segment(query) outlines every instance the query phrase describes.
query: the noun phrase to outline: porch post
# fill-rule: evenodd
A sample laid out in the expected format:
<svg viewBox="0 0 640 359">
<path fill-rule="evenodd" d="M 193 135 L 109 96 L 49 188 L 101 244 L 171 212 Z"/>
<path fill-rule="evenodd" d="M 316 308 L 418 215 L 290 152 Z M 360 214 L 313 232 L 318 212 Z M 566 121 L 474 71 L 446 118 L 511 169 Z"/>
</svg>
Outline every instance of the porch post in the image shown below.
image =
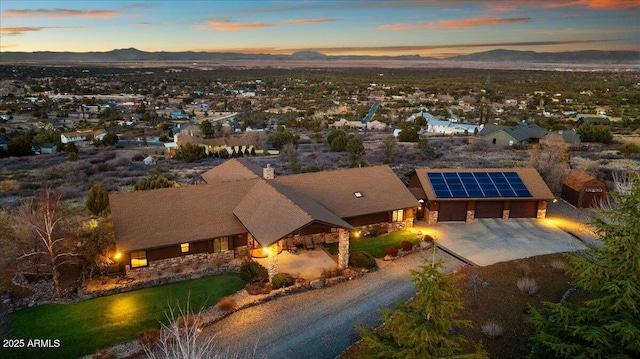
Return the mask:
<svg viewBox="0 0 640 359">
<path fill-rule="evenodd" d="M 278 264 L 277 260 L 278 252 L 278 244 L 277 242 L 267 247 L 268 257 L 268 271 L 269 281 L 271 281 L 274 276 L 278 273 Z"/>
<path fill-rule="evenodd" d="M 339 229 L 338 232 L 339 239 L 338 246 L 338 267 L 342 269 L 347 269 L 349 260 L 349 231 L 343 229 Z"/>
</svg>

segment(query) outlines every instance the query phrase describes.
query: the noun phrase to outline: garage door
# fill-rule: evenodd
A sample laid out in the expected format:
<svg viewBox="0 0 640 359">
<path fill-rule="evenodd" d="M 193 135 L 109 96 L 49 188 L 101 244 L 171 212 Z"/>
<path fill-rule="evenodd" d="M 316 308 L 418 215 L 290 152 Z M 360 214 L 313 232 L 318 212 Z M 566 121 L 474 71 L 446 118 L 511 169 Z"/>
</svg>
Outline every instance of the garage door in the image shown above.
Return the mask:
<svg viewBox="0 0 640 359">
<path fill-rule="evenodd" d="M 537 218 L 537 201 L 514 201 L 511 203 L 510 218 Z"/>
<path fill-rule="evenodd" d="M 475 214 L 475 218 L 502 218 L 503 205 L 503 201 L 477 201 L 476 204 Z"/>
<path fill-rule="evenodd" d="M 453 202 L 439 202 L 438 218 L 438 222 L 451 221 L 466 221 L 466 217 L 467 201 Z"/>
</svg>

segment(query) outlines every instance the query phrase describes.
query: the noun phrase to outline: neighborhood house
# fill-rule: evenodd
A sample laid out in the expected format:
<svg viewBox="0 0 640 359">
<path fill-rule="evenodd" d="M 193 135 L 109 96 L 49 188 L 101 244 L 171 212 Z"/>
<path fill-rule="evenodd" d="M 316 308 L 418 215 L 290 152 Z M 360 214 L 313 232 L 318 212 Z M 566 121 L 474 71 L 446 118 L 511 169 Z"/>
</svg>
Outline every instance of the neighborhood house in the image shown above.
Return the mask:
<svg viewBox="0 0 640 359">
<path fill-rule="evenodd" d="M 275 176 L 273 167 L 258 168 L 249 163 L 231 159 L 201 175 L 204 184 L 184 187 L 110 194 L 110 202 L 116 240 L 116 248 L 125 271 L 134 271 L 140 268 L 152 269 L 167 262 L 178 261 L 185 256 L 196 255 L 200 260 L 211 262 L 250 257 L 267 257 L 270 277 L 277 273 L 277 254 L 283 249 L 299 246 L 312 246 L 317 243 L 339 242 L 338 265 L 343 268 L 348 267 L 349 236 L 371 231 L 389 232 L 413 225 L 414 211 L 419 203 L 388 165 L 281 176 Z"/>
</svg>

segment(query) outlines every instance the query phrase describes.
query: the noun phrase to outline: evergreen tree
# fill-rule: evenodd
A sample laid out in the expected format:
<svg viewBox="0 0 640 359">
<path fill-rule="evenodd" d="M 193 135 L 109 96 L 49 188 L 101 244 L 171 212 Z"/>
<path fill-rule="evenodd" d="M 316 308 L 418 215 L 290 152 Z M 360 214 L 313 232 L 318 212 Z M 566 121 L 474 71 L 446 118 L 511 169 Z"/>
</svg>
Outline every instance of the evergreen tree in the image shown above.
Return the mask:
<svg viewBox="0 0 640 359">
<path fill-rule="evenodd" d="M 397 157 L 397 147 L 395 139 L 391 138 L 387 139 L 386 139 L 382 142 L 383 154 L 383 163 L 388 164 L 393 163 L 396 161 Z"/>
<path fill-rule="evenodd" d="M 347 142 L 346 146 L 346 150 L 351 160 L 351 167 L 361 167 L 368 166 L 364 157 L 365 153 L 365 149 L 363 144 L 361 140 L 354 136 L 350 136 Z"/>
<path fill-rule="evenodd" d="M 205 120 L 200 123 L 201 130 L 204 136 L 204 138 L 212 138 L 214 134 L 214 129 L 212 124 L 209 120 Z"/>
<path fill-rule="evenodd" d="M 89 211 L 95 215 L 99 215 L 103 213 L 107 209 L 109 205 L 109 201 L 108 192 L 102 188 L 100 184 L 95 184 L 90 188 L 87 199 L 86 206 Z"/>
<path fill-rule="evenodd" d="M 449 333 L 452 327 L 470 326 L 470 321 L 455 319 L 456 311 L 462 307 L 462 302 L 459 296 L 459 290 L 453 285 L 454 277 L 440 274 L 441 263 L 432 264 L 427 263 L 418 270 L 411 270 L 412 279 L 418 292 L 414 300 L 408 303 L 399 303 L 396 309 L 384 310 L 383 315 L 383 327 L 379 330 L 368 328 L 359 328 L 365 345 L 368 351 L 368 357 L 385 359 L 394 358 L 400 359 L 447 358 L 486 358 L 487 354 L 478 346 L 476 352 L 471 354 L 463 354 L 463 348 L 467 342 L 463 336 Z"/>
<path fill-rule="evenodd" d="M 533 357 L 546 358 L 640 358 L 640 220 L 640 177 L 636 174 L 628 188 L 613 195 L 613 206 L 604 206 L 594 215 L 592 223 L 604 246 L 596 248 L 590 248 L 582 255 L 572 255 L 570 271 L 578 288 L 590 294 L 589 298 L 582 303 L 574 304 L 569 302 L 553 303 L 545 303 L 546 310 L 542 311 L 533 310 L 529 319 L 535 329 L 535 333 L 531 338 L 534 344 Z"/>
</svg>

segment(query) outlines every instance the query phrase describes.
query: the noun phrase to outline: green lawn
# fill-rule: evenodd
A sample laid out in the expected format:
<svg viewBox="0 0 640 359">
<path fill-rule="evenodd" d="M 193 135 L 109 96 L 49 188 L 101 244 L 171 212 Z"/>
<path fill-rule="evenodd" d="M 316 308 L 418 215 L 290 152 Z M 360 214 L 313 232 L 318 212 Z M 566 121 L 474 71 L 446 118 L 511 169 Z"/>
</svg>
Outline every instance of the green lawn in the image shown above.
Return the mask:
<svg viewBox="0 0 640 359">
<path fill-rule="evenodd" d="M 358 251 L 363 251 L 368 253 L 377 258 L 383 258 L 385 255 L 385 249 L 392 245 L 398 248 L 401 248 L 401 243 L 406 240 L 411 242 L 413 245 L 419 243 L 419 238 L 411 232 L 407 230 L 403 230 L 401 231 L 393 232 L 383 236 L 375 237 L 366 237 L 358 239 L 351 239 L 350 242 L 349 252 L 352 253 Z M 332 243 L 327 245 L 331 253 L 337 255 L 338 253 L 338 243 Z"/>
<path fill-rule="evenodd" d="M 31 339 L 60 339 L 60 348 L 46 349 L 0 349 L 0 358 L 77 358 L 83 355 L 93 353 L 98 349 L 133 339 L 144 329 L 160 327 L 159 320 L 166 322 L 165 312 L 170 299 L 174 305 L 177 301 L 183 306 L 190 291 L 191 307 L 196 309 L 213 305 L 222 297 L 232 294 L 243 288 L 245 284 L 237 274 L 224 274 L 181 282 L 83 301 L 71 304 L 48 304 L 12 313 L 9 317 L 12 338 L 25 339 L 25 344 Z"/>
</svg>

